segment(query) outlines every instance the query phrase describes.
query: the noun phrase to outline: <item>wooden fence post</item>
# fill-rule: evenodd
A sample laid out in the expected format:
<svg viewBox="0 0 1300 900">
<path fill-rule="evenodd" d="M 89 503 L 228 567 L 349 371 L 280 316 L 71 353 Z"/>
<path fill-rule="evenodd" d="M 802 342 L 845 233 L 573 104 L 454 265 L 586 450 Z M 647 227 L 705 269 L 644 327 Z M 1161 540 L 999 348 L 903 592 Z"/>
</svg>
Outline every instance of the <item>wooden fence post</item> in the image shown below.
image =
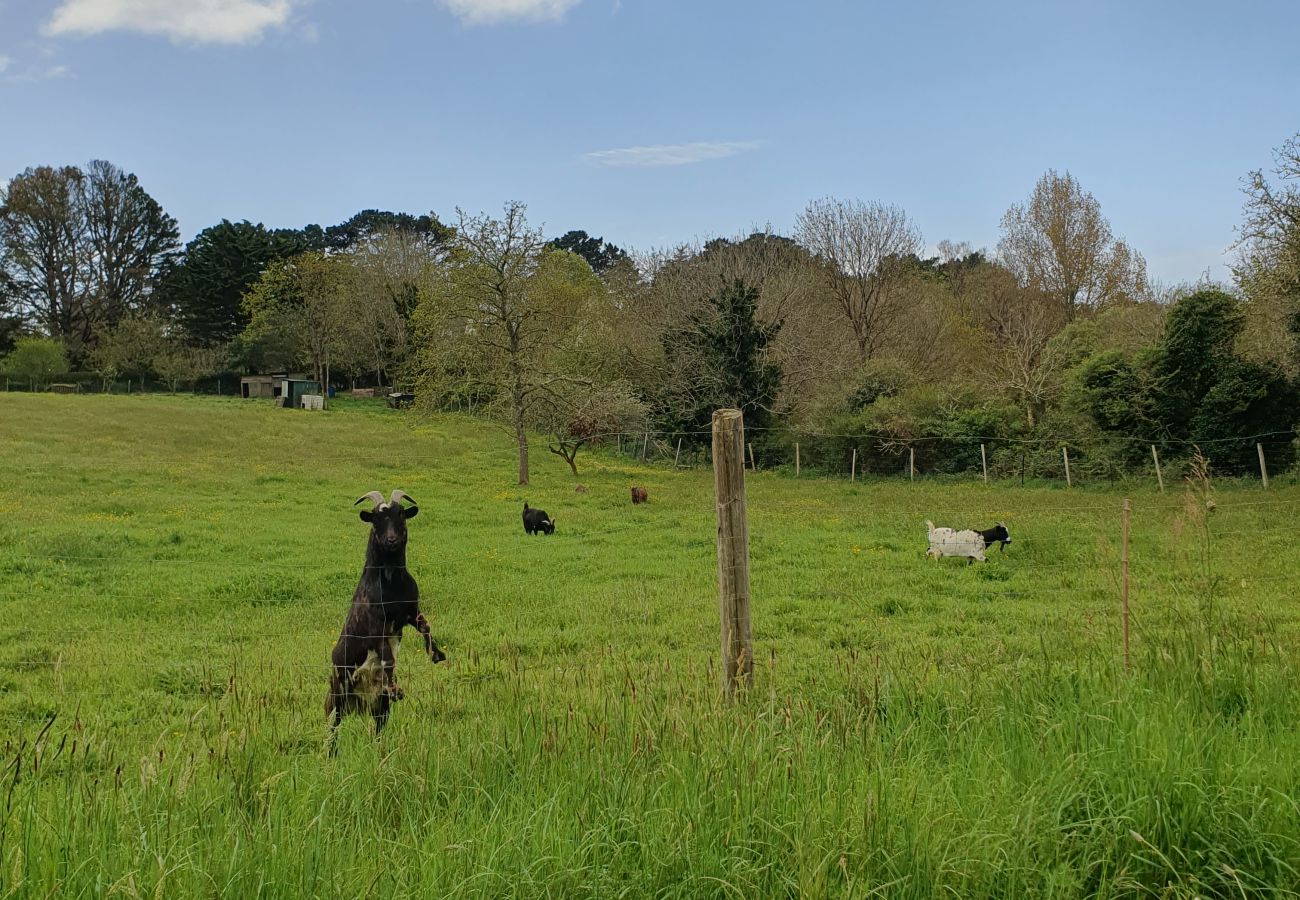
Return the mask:
<svg viewBox="0 0 1300 900">
<path fill-rule="evenodd" d="M 722 684 L 724 695 L 731 698 L 740 684 L 747 688 L 752 685 L 753 663 L 748 564 L 748 545 L 744 461 L 745 444 L 742 413 L 738 410 L 722 409 L 714 412 L 712 419 L 712 445 L 717 523 L 717 551 L 721 630 Z"/>
<path fill-rule="evenodd" d="M 679 436 L 679 439 L 677 443 L 676 451 L 674 461 L 674 469 L 678 468 L 679 461 L 683 438 Z"/>
<path fill-rule="evenodd" d="M 1263 489 L 1267 490 L 1269 485 L 1269 481 L 1265 458 L 1262 443 L 1257 442 L 1257 449 Z"/>
<path fill-rule="evenodd" d="M 795 447 L 795 464 L 796 470 L 795 475 L 799 478 L 800 470 L 800 447 L 799 442 L 796 442 Z"/>
<path fill-rule="evenodd" d="M 1063 444 L 1062 449 L 1066 477 L 1067 481 L 1067 488 L 1071 488 L 1072 484 L 1068 453 L 1068 448 Z"/>
<path fill-rule="evenodd" d="M 617 447 L 617 454 L 621 457 L 622 453 L 621 444 L 621 433 L 616 435 Z"/>
<path fill-rule="evenodd" d="M 1159 489 L 1162 494 L 1165 491 L 1162 472 L 1156 446 L 1151 444 L 1151 450 L 1156 471 Z"/>
<path fill-rule="evenodd" d="M 914 448 L 909 447 L 909 478 L 914 481 L 915 473 L 914 452 Z"/>
<path fill-rule="evenodd" d="M 748 445 L 750 468 L 752 471 L 756 471 L 756 468 L 752 443 L 748 443 Z"/>
<path fill-rule="evenodd" d="M 641 455 L 641 461 L 645 463 L 647 456 L 649 432 L 646 432 L 644 438 L 642 450 Z"/>
<path fill-rule="evenodd" d="M 855 447 L 852 452 L 851 473 L 851 481 L 856 481 L 856 470 L 857 448 Z"/>
<path fill-rule="evenodd" d="M 987 486 L 988 480 L 988 472 L 986 452 L 985 444 L 981 442 L 981 456 L 983 475 L 983 481 Z"/>
<path fill-rule="evenodd" d="M 1122 508 L 1121 561 L 1121 608 L 1123 652 L 1123 663 L 1126 672 L 1129 668 L 1130 663 L 1129 644 L 1129 545 L 1131 504 L 1129 498 L 1124 498 Z"/>
</svg>

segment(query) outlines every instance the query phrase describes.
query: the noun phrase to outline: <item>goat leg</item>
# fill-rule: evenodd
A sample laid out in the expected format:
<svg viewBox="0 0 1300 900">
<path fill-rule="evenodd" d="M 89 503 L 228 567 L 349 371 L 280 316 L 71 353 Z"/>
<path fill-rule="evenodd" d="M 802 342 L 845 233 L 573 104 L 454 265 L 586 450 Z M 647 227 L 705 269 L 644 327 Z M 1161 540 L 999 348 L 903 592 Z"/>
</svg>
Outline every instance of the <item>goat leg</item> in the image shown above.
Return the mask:
<svg viewBox="0 0 1300 900">
<path fill-rule="evenodd" d="M 337 754 L 337 730 L 340 719 L 340 712 L 338 698 L 333 685 L 331 685 L 331 689 L 325 701 L 325 713 L 327 733 L 326 738 L 326 750 L 328 755 L 332 757 Z"/>
<path fill-rule="evenodd" d="M 417 613 L 414 626 L 423 637 L 425 642 L 426 651 L 433 664 L 446 660 L 446 655 L 438 647 L 432 636 L 429 624 L 423 613 Z"/>
</svg>

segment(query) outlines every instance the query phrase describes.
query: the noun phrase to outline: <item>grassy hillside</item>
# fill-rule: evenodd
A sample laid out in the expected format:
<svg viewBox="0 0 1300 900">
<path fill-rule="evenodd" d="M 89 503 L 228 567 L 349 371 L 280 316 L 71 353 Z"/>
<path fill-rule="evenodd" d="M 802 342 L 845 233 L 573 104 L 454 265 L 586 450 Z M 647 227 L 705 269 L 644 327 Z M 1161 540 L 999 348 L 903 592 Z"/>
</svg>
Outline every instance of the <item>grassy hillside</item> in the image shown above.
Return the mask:
<svg viewBox="0 0 1300 900">
<path fill-rule="evenodd" d="M 1216 484 L 1215 509 L 1145 485 L 1115 488 L 802 480 L 760 472 L 749 483 L 756 672 L 754 692 L 731 708 L 718 702 L 718 633 L 711 473 L 639 466 L 607 456 L 581 456 L 583 495 L 561 460 L 536 447 L 530 487 L 514 486 L 514 453 L 505 434 L 466 417 L 425 420 L 367 405 L 308 415 L 235 399 L 0 395 L 0 734 L 8 766 L 0 780 L 0 896 L 92 895 L 227 896 L 629 895 L 1069 896 L 1282 894 L 1300 882 L 1297 705 L 1297 549 L 1289 533 L 1300 487 Z M 378 743 L 352 718 L 334 760 L 321 754 L 326 662 L 361 566 L 366 532 L 350 503 L 365 490 L 403 488 L 420 501 L 408 556 L 448 664 L 431 668 L 408 638 L 397 672 L 407 694 Z M 983 567 L 925 561 L 924 519 L 976 528 L 1005 520 L 1015 541 Z M 1133 497 L 1133 668 L 1123 673 L 1118 648 L 1119 507 Z M 556 516 L 554 537 L 525 537 L 518 517 L 524 499 Z M 631 507 L 627 488 L 646 485 L 651 503 Z"/>
</svg>

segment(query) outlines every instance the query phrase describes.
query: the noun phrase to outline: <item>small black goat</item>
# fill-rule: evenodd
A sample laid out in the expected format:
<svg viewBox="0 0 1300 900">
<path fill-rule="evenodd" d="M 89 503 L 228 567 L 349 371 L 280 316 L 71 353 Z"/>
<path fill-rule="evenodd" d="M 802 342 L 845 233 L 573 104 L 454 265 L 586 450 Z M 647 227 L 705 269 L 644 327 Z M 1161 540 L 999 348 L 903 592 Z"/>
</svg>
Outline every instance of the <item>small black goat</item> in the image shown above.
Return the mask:
<svg viewBox="0 0 1300 900">
<path fill-rule="evenodd" d="M 1006 546 L 1011 542 L 1009 532 L 1005 525 L 1001 523 L 997 523 L 994 527 L 986 530 L 976 532 L 983 540 L 986 549 L 991 547 L 995 543 L 999 544 L 1000 552 L 1004 551 Z"/>
<path fill-rule="evenodd" d="M 418 513 L 417 503 L 402 491 L 394 490 L 386 503 L 379 491 L 371 491 L 355 502 L 371 501 L 374 509 L 362 509 L 360 518 L 371 525 L 364 567 L 341 633 L 331 653 L 333 672 L 325 704 L 329 752 L 335 753 L 335 734 L 342 716 L 352 712 L 372 715 L 377 736 L 385 726 L 391 703 L 403 697 L 395 681 L 395 665 L 403 628 L 410 625 L 424 636 L 426 653 L 434 664 L 447 658 L 433 640 L 428 622 L 420 611 L 418 586 L 406 567 L 407 521 Z"/>
<path fill-rule="evenodd" d="M 540 533 L 550 535 L 554 533 L 555 528 L 554 519 L 548 516 L 545 511 L 538 509 L 533 509 L 525 502 L 522 514 L 523 525 L 526 534 L 533 535 Z"/>
</svg>

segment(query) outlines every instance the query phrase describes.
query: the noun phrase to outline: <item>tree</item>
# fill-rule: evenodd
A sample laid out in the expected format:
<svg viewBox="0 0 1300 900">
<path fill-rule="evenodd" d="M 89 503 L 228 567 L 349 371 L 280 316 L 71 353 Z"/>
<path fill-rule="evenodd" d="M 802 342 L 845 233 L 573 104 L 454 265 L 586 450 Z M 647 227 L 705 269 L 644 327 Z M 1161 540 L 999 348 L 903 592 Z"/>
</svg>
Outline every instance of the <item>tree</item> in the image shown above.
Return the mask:
<svg viewBox="0 0 1300 900">
<path fill-rule="evenodd" d="M 604 241 L 602 237 L 590 237 L 584 230 L 573 230 L 547 243 L 549 247 L 573 253 L 583 258 L 598 275 L 602 275 L 629 257 L 627 253 L 617 246 Z"/>
<path fill-rule="evenodd" d="M 416 216 L 410 214 L 368 209 L 358 213 L 343 223 L 325 228 L 323 233 L 324 247 L 311 249 L 346 250 L 381 234 L 399 234 L 414 238 L 431 246 L 446 245 L 453 237 L 453 229 L 440 222 L 435 214 Z"/>
<path fill-rule="evenodd" d="M 176 224 L 139 184 L 137 178 L 104 161 L 92 161 L 85 171 L 73 166 L 29 168 L 14 178 L 0 196 L 0 242 L 5 248 L 6 274 L 21 307 L 45 332 L 62 340 L 74 362 L 83 359 L 102 328 L 113 326 L 125 313 L 148 305 L 160 272 L 165 268 L 178 243 Z"/>
<path fill-rule="evenodd" d="M 216 374 L 222 370 L 224 353 L 218 348 L 207 348 L 188 345 L 179 336 L 167 341 L 151 361 L 154 371 L 166 382 L 171 393 L 175 393 L 182 382 L 193 385 L 202 378 Z"/>
<path fill-rule="evenodd" d="M 299 252 L 300 240 L 291 233 L 269 231 L 260 224 L 222 220 L 219 224 L 203 229 L 186 247 L 182 260 L 167 276 L 162 288 L 163 295 L 187 333 L 196 344 L 209 347 L 227 343 L 240 334 L 248 324 L 248 317 L 241 305 L 244 294 L 253 286 L 267 266 Z"/>
<path fill-rule="evenodd" d="M 131 311 L 148 307 L 159 275 L 173 259 L 180 245 L 177 223 L 140 185 L 136 175 L 125 172 L 107 161 L 96 160 L 89 163 L 84 173 L 80 203 L 90 250 L 91 278 L 101 321 L 114 323 Z"/>
<path fill-rule="evenodd" d="M 296 341 L 303 359 L 311 368 L 323 391 L 327 393 L 333 364 L 347 363 L 349 355 L 357 352 L 357 319 L 353 312 L 356 289 L 355 273 L 344 258 L 311 251 L 272 265 L 263 274 L 245 297 L 244 306 L 250 321 L 245 333 L 251 340 Z"/>
<path fill-rule="evenodd" d="M 781 369 L 767 358 L 768 349 L 783 325 L 779 322 L 763 324 L 756 319 L 758 291 L 737 280 L 720 286 L 705 309 L 698 311 L 687 324 L 664 334 L 665 352 L 677 371 L 674 387 L 681 395 L 673 399 L 672 406 L 682 411 L 677 422 L 682 430 L 703 432 L 708 426 L 714 409 L 725 407 L 740 409 L 744 415 L 746 428 L 752 431 L 768 427 L 781 381 Z"/>
<path fill-rule="evenodd" d="M 346 257 L 356 271 L 358 279 L 357 316 L 363 353 L 357 360 L 357 372 L 374 371 L 376 383 L 383 383 L 384 373 L 394 371 L 404 362 L 409 344 L 409 320 L 420 298 L 437 280 L 439 270 L 446 264 L 448 247 L 444 239 L 420 231 L 383 225 L 357 239 L 346 251 Z"/>
<path fill-rule="evenodd" d="M 1094 309 L 1110 303 L 1144 298 L 1148 291 L 1144 258 L 1121 240 L 1113 238 L 1109 222 L 1102 216 L 1099 203 L 1067 171 L 1063 176 L 1050 169 L 1039 179 L 1027 204 L 1010 206 L 1001 221 L 1003 234 L 998 247 L 1002 263 L 1016 275 L 1022 286 L 1043 292 L 1060 303 L 1067 321 L 1073 321 L 1080 307 Z"/>
<path fill-rule="evenodd" d="M 983 358 L 997 380 L 1008 387 L 1023 411 L 1029 428 L 1035 427 L 1044 408 L 1053 397 L 1064 359 L 1063 354 L 1050 352 L 1052 341 L 1065 324 L 1063 311 L 1052 298 L 1035 289 L 1022 287 L 1008 270 L 995 264 L 981 263 L 972 271 L 963 272 L 962 290 L 983 339 Z"/>
<path fill-rule="evenodd" d="M 423 350 L 418 366 L 426 402 L 437 403 L 465 388 L 489 402 L 487 412 L 506 421 L 516 443 L 519 484 L 529 483 L 528 424 L 542 402 L 555 400 L 563 386 L 583 379 L 562 365 L 565 355 L 559 352 L 575 329 L 582 329 L 582 309 L 603 291 L 599 280 L 585 262 L 573 254 L 546 248 L 540 233 L 527 225 L 524 204 L 511 202 L 499 220 L 486 215 L 470 217 L 460 210 L 449 265 L 417 309 L 417 327 Z"/>
<path fill-rule="evenodd" d="M 17 339 L 14 349 L 0 361 L 5 375 L 15 380 L 27 382 L 34 390 L 43 389 L 54 376 L 68 371 L 68 362 L 63 346 L 59 341 L 47 338 L 26 337 Z"/>
<path fill-rule="evenodd" d="M 45 332 L 72 345 L 73 357 L 87 338 L 91 319 L 87 237 L 84 218 L 77 209 L 82 174 L 75 166 L 57 168 L 47 167 L 29 168 L 9 182 L 0 195 L 0 243 L 5 251 L 6 275 L 21 311 Z"/>
<path fill-rule="evenodd" d="M 1114 350 L 1095 357 L 1086 364 L 1082 376 L 1085 406 L 1096 424 L 1122 444 L 1131 463 L 1145 456 L 1149 441 L 1181 453 L 1194 443 L 1204 443 L 1217 468 L 1230 473 L 1251 471 L 1255 460 L 1255 442 L 1259 435 L 1291 432 L 1297 420 L 1297 392 L 1278 367 L 1252 362 L 1237 354 L 1236 343 L 1244 323 L 1244 303 L 1222 291 L 1205 288 L 1181 298 L 1170 311 L 1162 337 L 1152 349 L 1129 356 Z M 1292 465 L 1296 451 L 1291 439 L 1268 444 L 1267 452 L 1276 468 Z"/>
<path fill-rule="evenodd" d="M 811 203 L 800 215 L 796 223 L 796 237 L 802 245 L 822 262 L 820 273 L 823 288 L 833 307 L 851 327 L 859 362 L 867 362 L 879 348 L 890 329 L 898 326 L 904 311 L 894 290 L 904 271 L 899 260 L 915 256 L 923 246 L 920 233 L 901 208 L 876 202 L 847 201 L 827 198 Z"/>
<path fill-rule="evenodd" d="M 533 421 L 551 436 L 549 451 L 563 458 L 575 476 L 578 472 L 576 457 L 583 446 L 618 433 L 644 431 L 648 420 L 646 407 L 626 382 L 602 383 L 575 380 L 558 385 L 540 405 Z"/>
<path fill-rule="evenodd" d="M 1263 361 L 1285 366 L 1293 376 L 1300 376 L 1300 133 L 1296 133 L 1274 152 L 1273 180 L 1259 170 L 1249 173 L 1245 184 L 1246 201 L 1243 220 L 1237 245 L 1238 257 L 1233 269 L 1238 285 L 1249 301 L 1245 338 L 1252 356 Z"/>
<path fill-rule="evenodd" d="M 152 368 L 152 363 L 167 344 L 167 323 L 158 315 L 151 312 L 126 316 L 111 329 L 102 334 L 96 346 L 89 354 L 88 361 L 93 371 L 100 376 L 105 390 L 123 374 L 141 377 Z"/>
</svg>

